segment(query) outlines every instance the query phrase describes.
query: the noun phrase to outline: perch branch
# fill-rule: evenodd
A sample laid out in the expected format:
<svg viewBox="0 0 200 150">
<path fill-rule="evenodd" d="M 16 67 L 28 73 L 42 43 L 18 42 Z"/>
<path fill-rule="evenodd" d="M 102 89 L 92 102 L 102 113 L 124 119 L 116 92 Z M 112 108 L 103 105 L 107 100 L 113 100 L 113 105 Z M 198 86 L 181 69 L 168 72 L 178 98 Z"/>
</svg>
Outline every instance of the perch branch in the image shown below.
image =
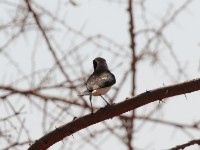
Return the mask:
<svg viewBox="0 0 200 150">
<path fill-rule="evenodd" d="M 57 128 L 53 131 L 50 132 L 39 139 L 33 144 L 30 146 L 28 150 L 45 150 L 52 145 L 56 143 L 66 137 L 75 133 L 80 130 L 92 125 L 108 119 L 110 119 L 114 117 L 124 113 L 135 109 L 150 103 L 158 100 L 162 100 L 166 98 L 196 91 L 200 90 L 200 78 L 196 79 L 194 79 L 189 81 L 178 84 L 163 87 L 148 91 L 145 92 L 133 97 L 129 98 L 126 99 L 119 103 L 104 107 L 95 112 L 96 113 L 86 115 L 82 117 L 77 118 L 72 121 Z"/>
</svg>

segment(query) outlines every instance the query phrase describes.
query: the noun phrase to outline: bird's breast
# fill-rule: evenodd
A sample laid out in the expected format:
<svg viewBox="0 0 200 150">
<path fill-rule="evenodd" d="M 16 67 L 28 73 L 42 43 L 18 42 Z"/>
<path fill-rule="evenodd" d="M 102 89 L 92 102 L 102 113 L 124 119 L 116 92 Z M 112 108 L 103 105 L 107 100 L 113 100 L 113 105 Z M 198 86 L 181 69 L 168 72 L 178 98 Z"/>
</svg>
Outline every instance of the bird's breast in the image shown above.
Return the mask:
<svg viewBox="0 0 200 150">
<path fill-rule="evenodd" d="M 106 94 L 111 88 L 112 87 L 104 87 L 106 88 L 102 88 L 92 91 L 92 95 L 94 96 L 98 96 Z"/>
</svg>

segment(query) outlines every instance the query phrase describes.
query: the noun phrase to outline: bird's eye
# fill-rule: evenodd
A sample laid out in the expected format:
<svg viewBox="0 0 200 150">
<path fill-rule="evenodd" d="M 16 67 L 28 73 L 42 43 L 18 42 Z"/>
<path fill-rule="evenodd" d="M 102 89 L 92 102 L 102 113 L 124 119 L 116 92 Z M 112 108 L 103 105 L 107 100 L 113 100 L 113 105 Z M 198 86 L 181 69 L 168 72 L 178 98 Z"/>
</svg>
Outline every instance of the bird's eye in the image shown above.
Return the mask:
<svg viewBox="0 0 200 150">
<path fill-rule="evenodd" d="M 93 64 L 94 70 L 95 70 L 97 66 L 97 63 L 94 59 Z"/>
</svg>

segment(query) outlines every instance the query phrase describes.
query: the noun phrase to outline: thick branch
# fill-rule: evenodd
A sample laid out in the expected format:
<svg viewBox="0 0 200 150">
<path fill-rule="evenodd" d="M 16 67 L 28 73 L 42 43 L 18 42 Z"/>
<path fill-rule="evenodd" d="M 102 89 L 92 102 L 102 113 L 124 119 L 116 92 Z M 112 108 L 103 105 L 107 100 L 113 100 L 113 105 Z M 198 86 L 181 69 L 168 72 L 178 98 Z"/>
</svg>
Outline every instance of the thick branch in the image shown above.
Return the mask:
<svg viewBox="0 0 200 150">
<path fill-rule="evenodd" d="M 162 87 L 157 89 L 151 90 L 138 95 L 131 98 L 129 98 L 119 103 L 108 106 L 99 110 L 92 114 L 89 114 L 85 116 L 75 119 L 69 123 L 66 124 L 45 135 L 38 140 L 32 145 L 30 147 L 28 150 L 44 150 L 46 149 L 57 142 L 68 136 L 73 134 L 74 133 L 91 125 L 98 123 L 107 119 L 112 118 L 126 112 L 130 111 L 157 100 L 162 100 L 162 99 L 170 97 L 187 93 L 189 93 L 200 90 L 200 78 L 174 85 Z"/>
<path fill-rule="evenodd" d="M 181 150 L 185 149 L 185 148 L 190 146 L 196 144 L 200 145 L 200 139 L 196 140 L 189 141 L 188 143 L 187 143 L 180 145 L 177 146 L 173 148 L 172 148 L 168 150 L 178 150 L 183 149 Z"/>
</svg>

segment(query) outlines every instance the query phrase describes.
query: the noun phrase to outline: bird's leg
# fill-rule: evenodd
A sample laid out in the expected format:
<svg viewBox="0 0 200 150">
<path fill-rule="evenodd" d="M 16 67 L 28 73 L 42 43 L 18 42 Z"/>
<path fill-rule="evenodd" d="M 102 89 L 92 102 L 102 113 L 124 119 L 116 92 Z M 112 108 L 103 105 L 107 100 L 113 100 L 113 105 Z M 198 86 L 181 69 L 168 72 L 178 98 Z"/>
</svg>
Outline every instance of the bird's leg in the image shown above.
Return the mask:
<svg viewBox="0 0 200 150">
<path fill-rule="evenodd" d="M 111 105 L 102 97 L 104 96 L 100 95 L 107 104 L 107 105 Z"/>
<path fill-rule="evenodd" d="M 93 113 L 93 109 L 92 102 L 92 95 L 90 95 L 89 100 L 90 98 L 91 109 L 91 113 Z"/>
</svg>

